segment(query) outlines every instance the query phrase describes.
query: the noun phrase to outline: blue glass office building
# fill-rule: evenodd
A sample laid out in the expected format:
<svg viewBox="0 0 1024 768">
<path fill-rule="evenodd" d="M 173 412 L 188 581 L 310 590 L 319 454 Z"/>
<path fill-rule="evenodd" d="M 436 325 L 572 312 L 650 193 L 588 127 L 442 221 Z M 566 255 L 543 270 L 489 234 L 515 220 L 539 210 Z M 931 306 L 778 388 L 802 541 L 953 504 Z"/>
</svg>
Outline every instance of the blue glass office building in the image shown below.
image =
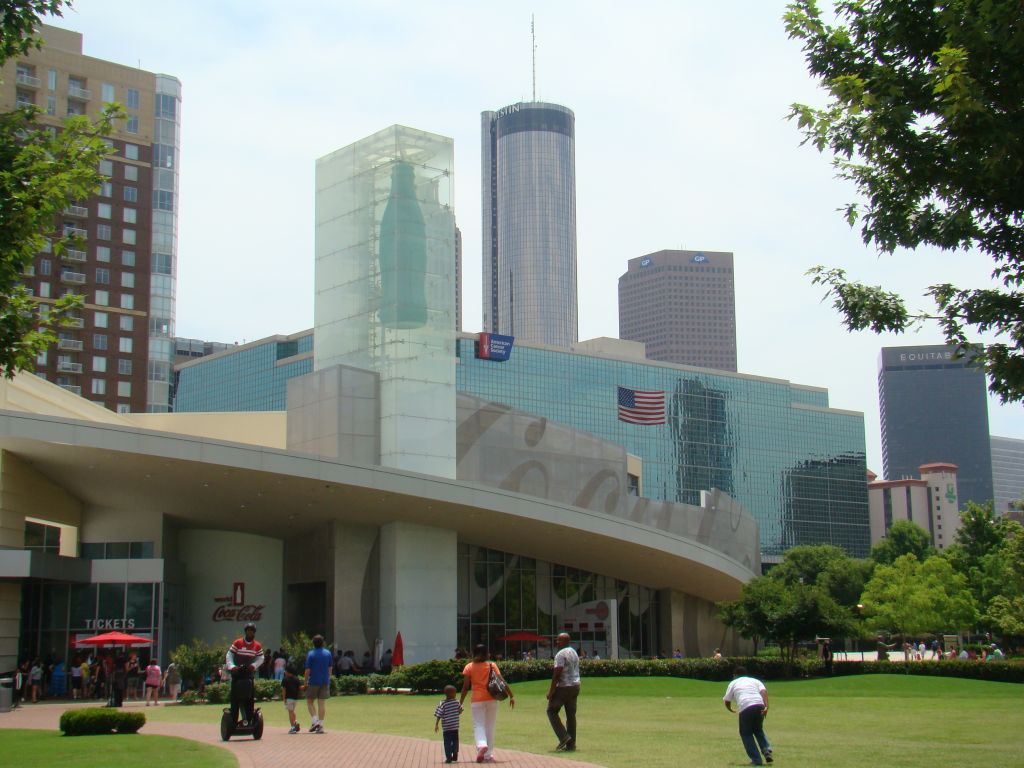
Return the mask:
<svg viewBox="0 0 1024 768">
<path fill-rule="evenodd" d="M 313 369 L 313 334 L 311 330 L 287 336 L 281 335 L 253 342 L 176 366 L 174 410 L 180 412 L 282 411 L 286 409 L 286 383 L 288 379 L 310 373 Z"/>
<path fill-rule="evenodd" d="M 878 378 L 883 466 L 886 480 L 896 480 L 919 476 L 919 465 L 938 462 L 958 465 L 957 484 L 960 504 L 969 500 L 982 504 L 994 499 L 992 460 L 988 422 L 986 378 L 983 368 L 971 364 L 967 358 L 956 358 L 956 346 L 930 345 L 913 347 L 884 347 L 880 353 Z"/>
<path fill-rule="evenodd" d="M 456 373 L 457 390 L 581 429 L 619 444 L 642 461 L 642 494 L 652 499 L 698 504 L 700 491 L 717 487 L 742 503 L 760 524 L 763 560 L 772 561 L 794 544 L 831 543 L 862 557 L 870 546 L 863 414 L 829 408 L 827 391 L 786 381 L 516 343 L 510 359 L 500 363 L 475 357 L 476 336 L 459 334 Z M 179 371 L 177 411 L 285 410 L 285 379 L 313 370 L 308 356 L 313 334 L 308 332 L 286 337 L 276 337 L 186 364 Z M 666 424 L 658 426 L 640 426 L 618 421 L 616 386 L 666 392 Z"/>
</svg>

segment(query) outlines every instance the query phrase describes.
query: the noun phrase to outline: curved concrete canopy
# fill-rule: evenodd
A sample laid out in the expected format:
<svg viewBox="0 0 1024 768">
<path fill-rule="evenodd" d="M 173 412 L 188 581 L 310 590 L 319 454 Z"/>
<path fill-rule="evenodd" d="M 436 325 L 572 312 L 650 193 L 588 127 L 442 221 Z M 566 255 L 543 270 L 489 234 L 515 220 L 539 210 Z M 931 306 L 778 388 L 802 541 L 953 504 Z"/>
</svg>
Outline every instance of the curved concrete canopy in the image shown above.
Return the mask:
<svg viewBox="0 0 1024 768">
<path fill-rule="evenodd" d="M 164 514 L 182 526 L 226 530 L 239 530 L 239 512 L 244 512 L 246 531 L 279 538 L 318 534 L 333 519 L 376 525 L 404 521 L 454 530 L 461 541 L 581 568 L 653 587 L 678 589 L 710 601 L 733 599 L 753 573 L 737 561 L 701 543 L 623 519 L 481 485 L 386 468 L 348 465 L 280 450 L 120 426 L 0 410 L 0 449 L 11 451 L 88 506 L 143 510 Z"/>
</svg>

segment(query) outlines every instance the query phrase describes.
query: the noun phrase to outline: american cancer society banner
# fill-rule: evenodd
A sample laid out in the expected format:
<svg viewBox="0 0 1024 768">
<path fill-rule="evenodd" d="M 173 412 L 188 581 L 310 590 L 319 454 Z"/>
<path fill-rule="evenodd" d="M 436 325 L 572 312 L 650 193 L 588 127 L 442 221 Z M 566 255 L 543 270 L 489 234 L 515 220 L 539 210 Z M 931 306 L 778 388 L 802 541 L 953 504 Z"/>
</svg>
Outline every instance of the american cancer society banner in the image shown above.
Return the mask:
<svg viewBox="0 0 1024 768">
<path fill-rule="evenodd" d="M 507 361 L 510 357 L 514 340 L 514 336 L 509 336 L 483 332 L 479 336 L 476 356 L 480 359 L 485 359 L 497 361 Z"/>
</svg>

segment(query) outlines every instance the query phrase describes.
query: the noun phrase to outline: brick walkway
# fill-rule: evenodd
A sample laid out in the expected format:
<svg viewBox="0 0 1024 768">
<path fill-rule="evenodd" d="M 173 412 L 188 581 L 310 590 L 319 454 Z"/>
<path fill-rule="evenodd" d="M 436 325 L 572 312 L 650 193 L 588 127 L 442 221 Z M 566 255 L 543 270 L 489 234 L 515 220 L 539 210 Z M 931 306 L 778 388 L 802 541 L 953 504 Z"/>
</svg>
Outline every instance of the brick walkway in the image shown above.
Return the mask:
<svg viewBox="0 0 1024 768">
<path fill-rule="evenodd" d="M 307 734 L 288 735 L 282 728 L 267 729 L 261 741 L 257 742 L 241 737 L 225 743 L 220 740 L 219 723 L 193 724 L 162 722 L 148 722 L 141 733 L 181 737 L 226 748 L 234 754 L 241 768 L 308 768 L 312 766 L 333 766 L 339 768 L 420 768 L 445 764 L 440 740 L 435 741 L 378 734 L 368 734 L 329 730 L 323 735 Z M 16 728 L 57 730 L 60 714 L 75 705 L 68 703 L 45 703 L 19 707 L 8 713 L 0 713 L 0 728 Z M 497 748 L 495 752 L 496 764 L 509 768 L 601 768 L 595 765 L 548 755 L 538 755 Z M 471 743 L 463 745 L 460 764 L 474 764 L 475 751 Z M 125 708 L 146 709 L 140 704 L 127 704 Z"/>
</svg>

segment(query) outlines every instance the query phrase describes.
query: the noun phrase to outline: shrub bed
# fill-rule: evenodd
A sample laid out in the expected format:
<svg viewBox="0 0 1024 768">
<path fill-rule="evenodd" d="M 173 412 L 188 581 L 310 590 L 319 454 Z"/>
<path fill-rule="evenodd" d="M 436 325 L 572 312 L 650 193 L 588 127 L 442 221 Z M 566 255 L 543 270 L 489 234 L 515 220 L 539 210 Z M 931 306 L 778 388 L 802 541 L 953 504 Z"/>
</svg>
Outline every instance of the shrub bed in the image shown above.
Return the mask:
<svg viewBox="0 0 1024 768">
<path fill-rule="evenodd" d="M 91 735 L 135 733 L 147 722 L 144 713 L 112 708 L 97 707 L 92 708 L 69 710 L 62 714 L 59 724 L 60 729 L 66 736 Z"/>
<path fill-rule="evenodd" d="M 281 700 L 281 683 L 277 680 L 255 679 L 254 694 L 256 701 L 268 701 Z M 226 682 L 210 683 L 205 688 L 206 700 L 212 704 L 228 704 L 230 700 L 230 683 Z"/>
<path fill-rule="evenodd" d="M 731 680 L 734 667 L 742 664 L 750 675 L 766 680 L 818 677 L 826 675 L 823 663 L 815 658 L 799 659 L 789 666 L 777 657 L 737 657 L 718 659 L 663 659 L 585 660 L 581 663 L 581 673 L 586 677 L 677 677 L 721 682 Z M 1024 683 L 1024 663 L 963 661 L 913 662 L 912 663 L 838 661 L 833 664 L 833 675 L 866 674 L 909 674 L 953 677 L 991 681 Z M 370 688 L 400 687 L 423 693 L 436 693 L 450 683 L 461 688 L 464 660 L 429 661 L 405 667 L 390 676 L 371 676 Z M 550 680 L 553 668 L 550 660 L 496 662 L 508 683 L 536 680 Z M 404 684 L 393 685 L 381 684 L 376 678 L 392 679 L 401 674 Z"/>
</svg>

